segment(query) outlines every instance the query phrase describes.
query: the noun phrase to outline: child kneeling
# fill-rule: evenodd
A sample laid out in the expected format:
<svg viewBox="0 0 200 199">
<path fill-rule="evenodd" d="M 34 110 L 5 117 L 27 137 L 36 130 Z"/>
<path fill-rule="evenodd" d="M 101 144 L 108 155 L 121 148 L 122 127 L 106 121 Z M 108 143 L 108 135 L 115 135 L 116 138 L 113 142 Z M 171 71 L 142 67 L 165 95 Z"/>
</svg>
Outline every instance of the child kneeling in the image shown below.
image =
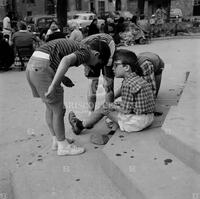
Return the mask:
<svg viewBox="0 0 200 199">
<path fill-rule="evenodd" d="M 77 118 L 73 112 L 69 112 L 69 121 L 72 127 L 73 132 L 78 135 L 85 129 L 91 128 L 100 120 L 105 116 L 109 118 L 114 122 L 120 126 L 120 130 L 128 132 L 135 132 L 140 131 L 147 127 L 151 125 L 154 119 L 155 100 L 152 88 L 152 85 L 145 80 L 141 77 L 142 71 L 138 64 L 137 60 L 137 56 L 131 51 L 123 49 L 120 49 L 115 52 L 113 59 L 113 70 L 116 78 L 123 78 L 121 87 L 117 96 L 121 96 L 121 102 L 115 103 L 104 103 L 100 108 L 96 110 L 83 122 Z"/>
</svg>

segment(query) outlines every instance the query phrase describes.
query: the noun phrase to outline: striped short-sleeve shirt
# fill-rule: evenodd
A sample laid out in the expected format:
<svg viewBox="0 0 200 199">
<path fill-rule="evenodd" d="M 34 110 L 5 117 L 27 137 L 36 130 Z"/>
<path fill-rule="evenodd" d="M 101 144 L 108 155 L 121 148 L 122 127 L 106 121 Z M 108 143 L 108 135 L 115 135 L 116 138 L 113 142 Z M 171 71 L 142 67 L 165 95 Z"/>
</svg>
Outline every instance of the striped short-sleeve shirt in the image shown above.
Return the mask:
<svg viewBox="0 0 200 199">
<path fill-rule="evenodd" d="M 72 53 L 73 53 L 76 55 L 77 59 L 76 63 L 73 65 L 78 66 L 88 62 L 90 58 L 91 54 L 91 50 L 90 50 L 89 46 L 88 46 L 84 44 L 67 39 L 63 38 L 65 39 L 58 39 L 48 42 L 37 49 L 37 51 L 40 51 L 49 54 L 50 58 L 50 67 L 55 71 L 56 71 L 60 62 L 63 57 Z"/>
</svg>

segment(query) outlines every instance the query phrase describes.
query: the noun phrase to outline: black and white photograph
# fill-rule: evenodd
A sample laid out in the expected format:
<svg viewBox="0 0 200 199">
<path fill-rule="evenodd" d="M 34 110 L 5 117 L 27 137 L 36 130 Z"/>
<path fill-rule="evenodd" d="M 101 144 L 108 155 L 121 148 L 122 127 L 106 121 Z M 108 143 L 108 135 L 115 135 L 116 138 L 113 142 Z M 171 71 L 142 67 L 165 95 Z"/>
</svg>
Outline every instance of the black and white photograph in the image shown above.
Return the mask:
<svg viewBox="0 0 200 199">
<path fill-rule="evenodd" d="M 0 199 L 200 199 L 200 0 L 0 0 Z"/>
</svg>

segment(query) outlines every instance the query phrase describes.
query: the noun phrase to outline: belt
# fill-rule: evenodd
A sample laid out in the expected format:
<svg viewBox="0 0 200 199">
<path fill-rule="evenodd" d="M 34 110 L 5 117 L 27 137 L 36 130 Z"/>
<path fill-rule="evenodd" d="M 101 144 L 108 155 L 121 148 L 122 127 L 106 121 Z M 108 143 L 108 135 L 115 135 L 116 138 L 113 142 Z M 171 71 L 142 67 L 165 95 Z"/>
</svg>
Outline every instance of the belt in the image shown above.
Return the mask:
<svg viewBox="0 0 200 199">
<path fill-rule="evenodd" d="M 49 54 L 39 51 L 35 51 L 32 56 L 34 57 L 41 58 L 49 60 L 50 56 Z"/>
</svg>

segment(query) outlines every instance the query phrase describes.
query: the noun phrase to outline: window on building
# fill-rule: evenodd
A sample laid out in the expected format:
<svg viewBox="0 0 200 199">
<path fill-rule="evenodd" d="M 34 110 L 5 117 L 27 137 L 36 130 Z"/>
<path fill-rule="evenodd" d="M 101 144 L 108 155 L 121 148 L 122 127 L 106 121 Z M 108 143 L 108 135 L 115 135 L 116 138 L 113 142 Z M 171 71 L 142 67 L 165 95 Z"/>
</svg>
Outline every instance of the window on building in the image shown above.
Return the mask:
<svg viewBox="0 0 200 199">
<path fill-rule="evenodd" d="M 81 2 L 83 1 L 77 0 L 75 0 L 76 10 L 81 10 L 82 9 Z"/>
<path fill-rule="evenodd" d="M 196 16 L 200 16 L 200 0 L 193 0 L 193 15 Z"/>
<path fill-rule="evenodd" d="M 102 15 L 105 11 L 105 2 L 103 1 L 98 1 L 98 5 L 99 13 L 98 14 Z"/>
<path fill-rule="evenodd" d="M 22 3 L 25 3 L 30 4 L 30 3 L 34 4 L 35 2 L 35 0 L 23 0 Z"/>
</svg>

